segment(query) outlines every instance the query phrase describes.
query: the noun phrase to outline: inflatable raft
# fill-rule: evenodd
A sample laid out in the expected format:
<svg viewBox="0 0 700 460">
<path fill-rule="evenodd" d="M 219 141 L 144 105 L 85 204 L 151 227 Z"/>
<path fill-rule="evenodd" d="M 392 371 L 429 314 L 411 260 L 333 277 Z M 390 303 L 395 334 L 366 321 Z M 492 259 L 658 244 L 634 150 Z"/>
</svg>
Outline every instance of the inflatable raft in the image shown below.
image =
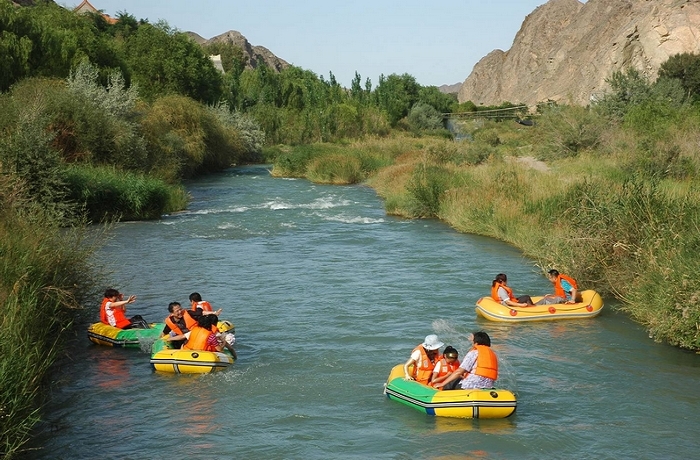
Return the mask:
<svg viewBox="0 0 700 460">
<path fill-rule="evenodd" d="M 388 398 L 399 402 L 432 416 L 463 418 L 507 418 L 516 411 L 517 402 L 515 394 L 508 390 L 500 389 L 440 390 L 416 382 L 404 380 L 403 364 L 399 364 L 393 368 L 386 383 L 384 392 Z"/>
<path fill-rule="evenodd" d="M 156 371 L 173 373 L 194 374 L 198 374 L 209 373 L 223 370 L 230 366 L 234 361 L 233 357 L 227 352 L 216 352 L 192 350 L 169 348 L 169 343 L 161 339 L 154 342 L 150 362 Z"/>
<path fill-rule="evenodd" d="M 583 301 L 575 304 L 560 304 L 520 307 L 505 306 L 495 301 L 490 297 L 483 297 L 476 302 L 476 312 L 485 318 L 494 321 L 533 321 L 590 318 L 594 317 L 601 313 L 604 303 L 597 291 L 587 290 L 581 292 Z M 540 296 L 531 298 L 535 303 L 544 297 Z"/>
<path fill-rule="evenodd" d="M 99 322 L 89 326 L 87 333 L 89 340 L 96 344 L 115 347 L 140 348 L 141 341 L 153 341 L 161 337 L 164 326 L 164 323 L 158 323 L 150 324 L 150 329 L 130 329 L 124 330 Z"/>
</svg>

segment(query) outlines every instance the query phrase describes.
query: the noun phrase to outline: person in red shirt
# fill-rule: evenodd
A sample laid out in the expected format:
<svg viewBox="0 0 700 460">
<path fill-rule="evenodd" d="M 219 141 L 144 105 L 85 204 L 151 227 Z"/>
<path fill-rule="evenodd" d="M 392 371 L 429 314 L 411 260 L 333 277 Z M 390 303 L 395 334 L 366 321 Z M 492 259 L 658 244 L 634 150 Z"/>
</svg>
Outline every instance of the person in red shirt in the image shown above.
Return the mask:
<svg viewBox="0 0 700 460">
<path fill-rule="evenodd" d="M 148 329 L 149 325 L 140 315 L 136 315 L 129 319 L 126 316 L 126 305 L 132 303 L 136 300 L 136 295 L 131 295 L 125 301 L 123 295 L 116 289 L 110 288 L 105 291 L 100 310 L 100 318 L 103 323 L 121 329 L 143 328 Z"/>
</svg>

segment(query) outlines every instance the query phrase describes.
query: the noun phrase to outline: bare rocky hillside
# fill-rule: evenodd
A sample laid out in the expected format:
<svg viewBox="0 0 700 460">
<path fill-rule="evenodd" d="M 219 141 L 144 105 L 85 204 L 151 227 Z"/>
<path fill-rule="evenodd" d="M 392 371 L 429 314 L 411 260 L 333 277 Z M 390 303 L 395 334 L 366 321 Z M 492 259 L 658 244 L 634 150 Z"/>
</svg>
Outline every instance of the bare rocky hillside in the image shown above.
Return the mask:
<svg viewBox="0 0 700 460">
<path fill-rule="evenodd" d="M 606 90 L 605 80 L 615 71 L 634 67 L 652 79 L 656 78 L 660 65 L 672 55 L 685 52 L 700 53 L 700 0 L 589 0 L 585 4 L 575 0 L 550 0 L 527 16 L 508 51 L 495 50 L 480 60 L 462 85 L 458 97 L 460 102 L 471 101 L 478 105 L 496 105 L 506 101 L 531 105 L 547 100 L 585 105 Z"/>
<path fill-rule="evenodd" d="M 289 66 L 289 63 L 278 57 L 265 47 L 251 45 L 247 39 L 239 31 L 231 30 L 207 40 L 192 31 L 187 34 L 200 44 L 215 43 L 219 42 L 230 43 L 240 47 L 248 58 L 248 63 L 247 67 L 253 69 L 264 63 L 272 69 L 279 71 Z"/>
</svg>

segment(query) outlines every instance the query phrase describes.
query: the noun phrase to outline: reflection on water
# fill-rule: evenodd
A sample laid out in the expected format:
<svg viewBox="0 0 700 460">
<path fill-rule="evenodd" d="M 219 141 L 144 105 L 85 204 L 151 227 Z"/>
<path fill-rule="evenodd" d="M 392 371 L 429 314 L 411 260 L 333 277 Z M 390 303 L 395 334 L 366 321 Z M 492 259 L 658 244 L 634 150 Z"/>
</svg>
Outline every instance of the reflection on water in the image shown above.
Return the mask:
<svg viewBox="0 0 700 460">
<path fill-rule="evenodd" d="M 113 263 L 115 284 L 139 296 L 131 311 L 153 321 L 163 321 L 169 301 L 185 303 L 190 292 L 198 291 L 236 325 L 238 361 L 224 372 L 202 376 L 158 374 L 150 368 L 148 348 L 132 350 L 94 346 L 85 338 L 72 348 L 70 358 L 57 373 L 46 423 L 33 440 L 33 459 L 107 458 L 204 458 L 403 458 L 694 458 L 698 445 L 693 427 L 700 425 L 699 357 L 649 341 L 644 331 L 608 305 L 597 319 L 535 323 L 494 323 L 475 316 L 474 302 L 488 293 L 494 275 L 505 271 L 514 286 L 533 295 L 551 290 L 551 285 L 515 248 L 487 238 L 461 235 L 437 221 L 408 221 L 387 216 L 373 191 L 362 186 L 340 187 L 314 185 L 302 180 L 272 180 L 263 167 L 238 168 L 188 185 L 194 200 L 187 211 L 153 222 L 118 224 L 114 237 L 98 257 Z M 456 420 L 431 417 L 386 398 L 381 391 L 392 366 L 405 360 L 427 334 L 434 333 L 464 356 L 471 346 L 467 336 L 478 329 L 488 332 L 500 361 L 499 385 L 518 392 L 518 410 L 506 420 Z"/>
</svg>

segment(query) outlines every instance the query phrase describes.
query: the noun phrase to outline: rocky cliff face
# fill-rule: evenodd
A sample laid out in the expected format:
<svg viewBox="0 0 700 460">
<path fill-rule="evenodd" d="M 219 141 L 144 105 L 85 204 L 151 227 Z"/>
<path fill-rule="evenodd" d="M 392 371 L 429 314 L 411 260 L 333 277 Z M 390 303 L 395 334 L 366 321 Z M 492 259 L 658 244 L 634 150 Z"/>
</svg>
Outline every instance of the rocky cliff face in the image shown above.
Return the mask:
<svg viewBox="0 0 700 460">
<path fill-rule="evenodd" d="M 633 67 L 652 79 L 656 78 L 660 65 L 672 55 L 685 52 L 700 53 L 700 0 L 590 0 L 584 4 L 576 0 L 551 0 L 527 16 L 508 51 L 495 50 L 480 60 L 463 84 L 458 96 L 460 102 L 471 101 L 478 105 L 496 105 L 506 101 L 531 105 L 547 100 L 585 105 L 608 88 L 605 81 L 615 71 Z"/>
<path fill-rule="evenodd" d="M 280 71 L 289 66 L 289 63 L 278 57 L 265 47 L 251 45 L 247 39 L 239 31 L 231 30 L 207 40 L 192 32 L 187 33 L 198 43 L 202 44 L 223 42 L 232 44 L 240 47 L 248 58 L 248 63 L 247 67 L 253 69 L 264 63 L 273 70 Z"/>
</svg>

